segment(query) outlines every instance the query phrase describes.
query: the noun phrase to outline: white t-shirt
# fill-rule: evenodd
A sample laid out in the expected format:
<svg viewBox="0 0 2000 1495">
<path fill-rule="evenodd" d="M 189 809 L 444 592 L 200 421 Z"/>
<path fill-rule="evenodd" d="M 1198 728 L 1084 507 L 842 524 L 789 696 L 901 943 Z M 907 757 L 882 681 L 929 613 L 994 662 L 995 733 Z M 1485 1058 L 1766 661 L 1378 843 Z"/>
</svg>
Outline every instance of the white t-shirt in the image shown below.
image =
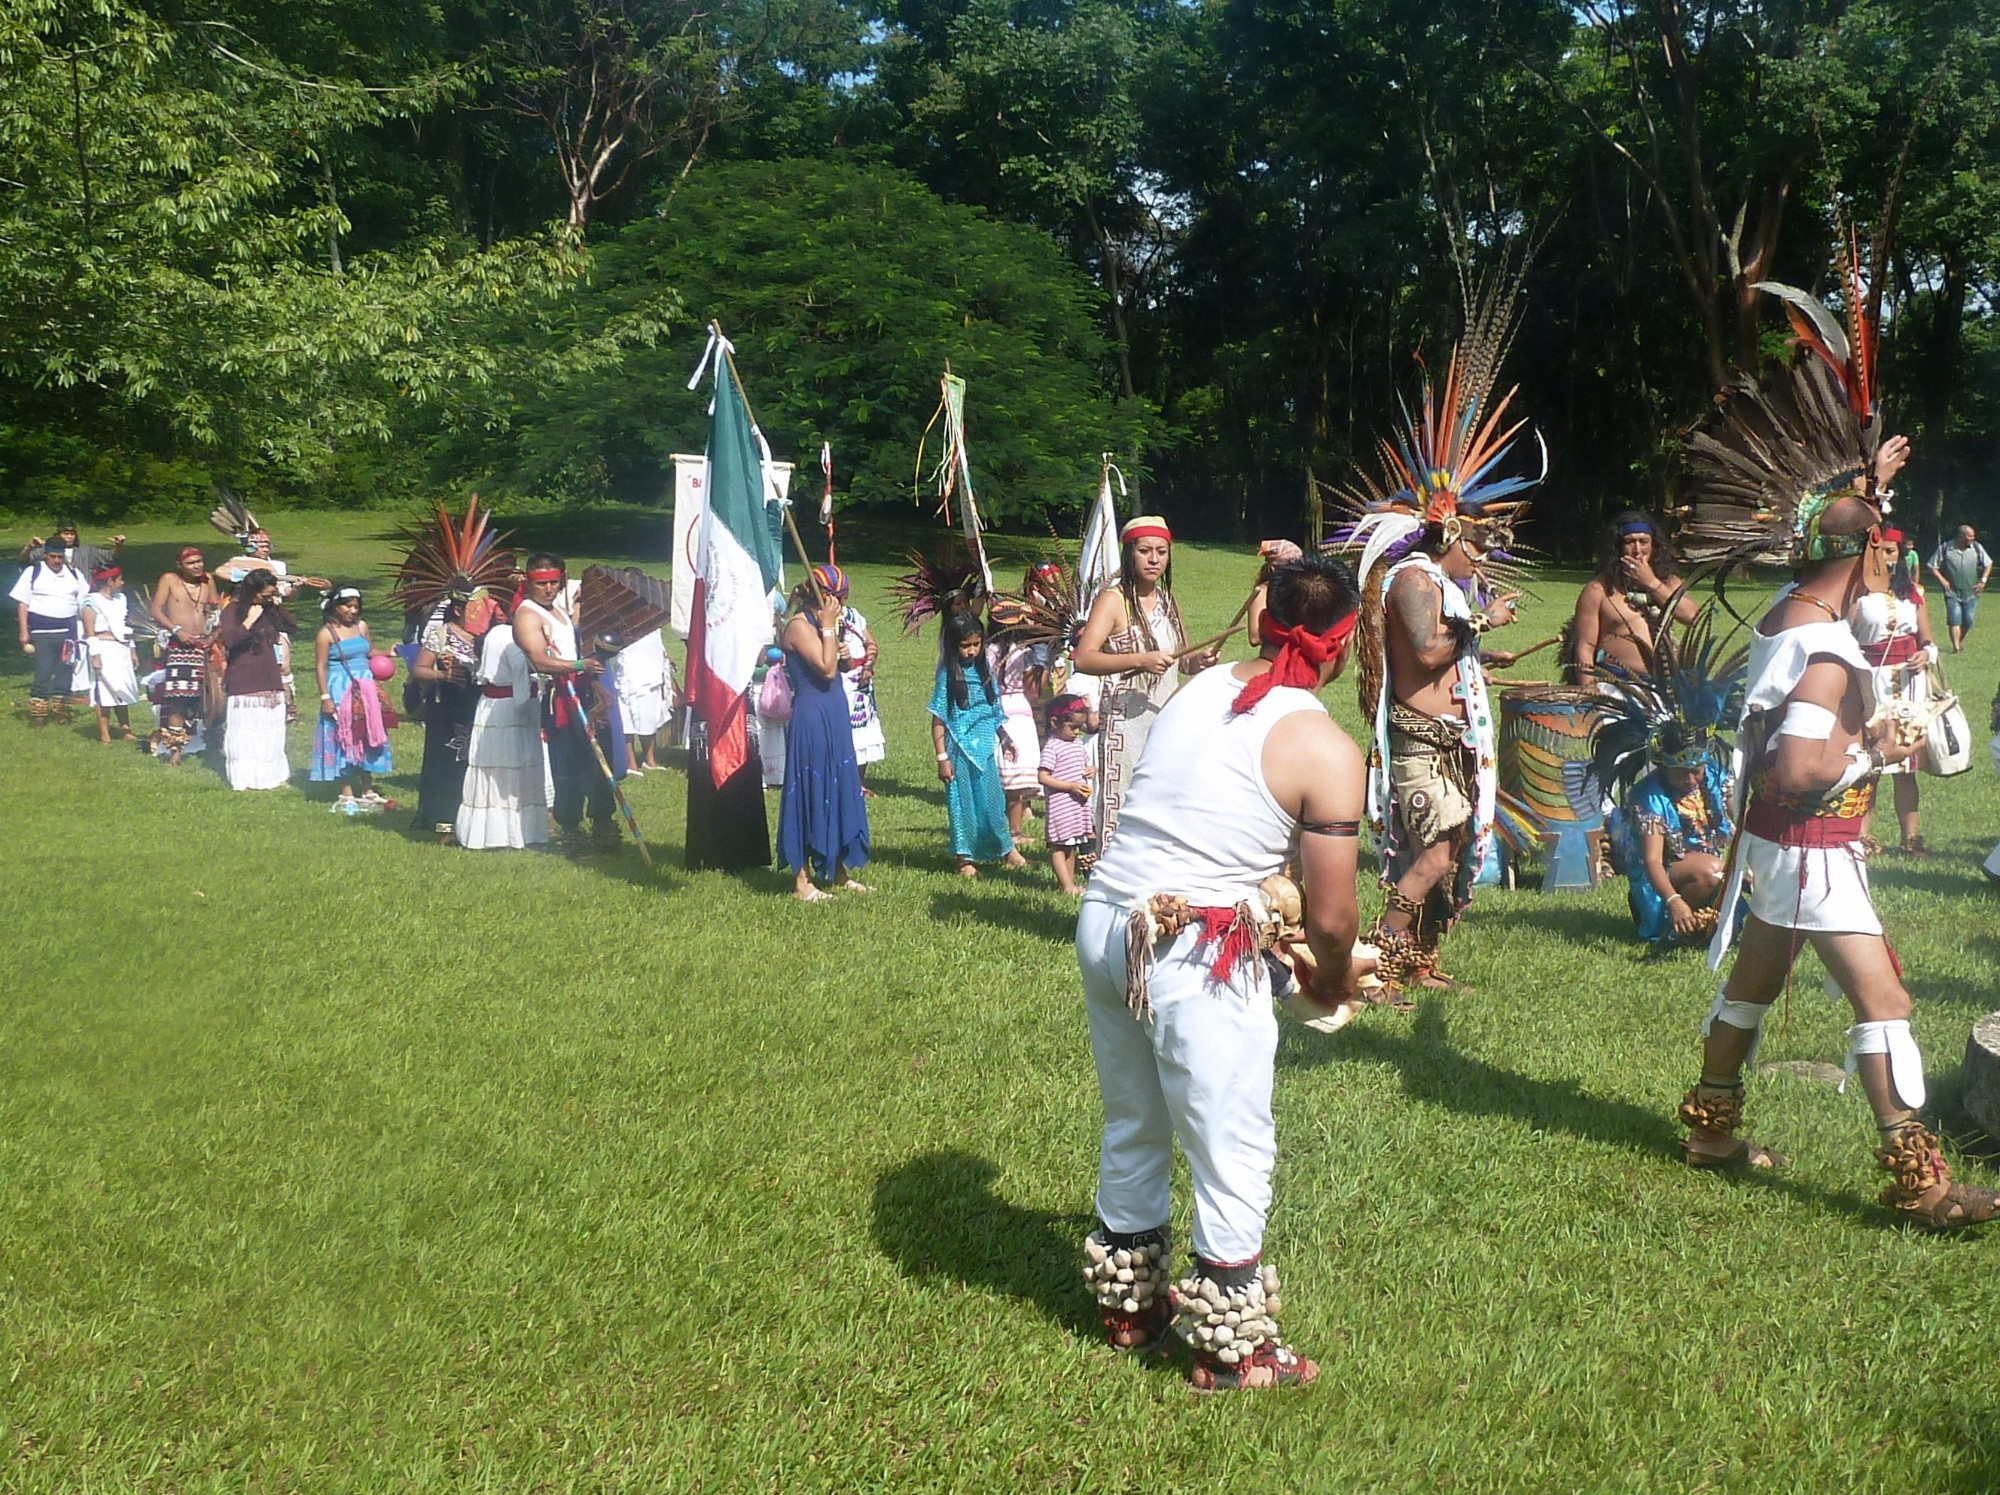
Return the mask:
<svg viewBox="0 0 2000 1495">
<path fill-rule="evenodd" d="M 25 603 L 34 618 L 65 622 L 76 620 L 90 586 L 73 566 L 65 566 L 59 573 L 39 562 L 23 570 L 10 592 L 10 598 L 17 603 Z"/>
</svg>

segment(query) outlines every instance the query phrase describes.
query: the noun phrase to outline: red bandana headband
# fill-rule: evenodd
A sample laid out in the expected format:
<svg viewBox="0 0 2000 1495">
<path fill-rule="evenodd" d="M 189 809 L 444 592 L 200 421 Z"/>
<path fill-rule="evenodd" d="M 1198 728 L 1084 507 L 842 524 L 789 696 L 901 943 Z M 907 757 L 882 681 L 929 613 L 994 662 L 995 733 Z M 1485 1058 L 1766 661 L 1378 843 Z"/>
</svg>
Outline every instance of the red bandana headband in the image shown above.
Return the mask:
<svg viewBox="0 0 2000 1495">
<path fill-rule="evenodd" d="M 1135 522 L 1126 526 L 1121 535 L 1122 542 L 1131 543 L 1143 539 L 1152 538 L 1161 540 L 1171 544 L 1172 540 L 1170 531 L 1165 525 L 1145 524 Z"/>
<path fill-rule="evenodd" d="M 561 569 L 549 568 L 538 568 L 526 572 L 526 579 L 533 582 L 561 581 L 564 577 L 564 573 Z"/>
<path fill-rule="evenodd" d="M 1273 621 L 1266 615 L 1259 626 L 1263 643 L 1281 646 L 1270 671 L 1255 677 L 1242 687 L 1232 703 L 1232 714 L 1242 715 L 1253 709 L 1272 689 L 1282 686 L 1310 690 L 1318 689 L 1320 667 L 1341 655 L 1358 622 L 1358 610 L 1345 616 L 1323 633 L 1311 633 L 1301 626 L 1288 628 Z"/>
<path fill-rule="evenodd" d="M 203 554 L 198 546 L 189 545 L 181 549 L 177 555 L 177 560 L 184 561 L 190 558 L 201 559 Z"/>
<path fill-rule="evenodd" d="M 116 578 L 122 578 L 122 568 L 115 563 L 94 569 L 91 574 L 94 583 Z"/>
</svg>

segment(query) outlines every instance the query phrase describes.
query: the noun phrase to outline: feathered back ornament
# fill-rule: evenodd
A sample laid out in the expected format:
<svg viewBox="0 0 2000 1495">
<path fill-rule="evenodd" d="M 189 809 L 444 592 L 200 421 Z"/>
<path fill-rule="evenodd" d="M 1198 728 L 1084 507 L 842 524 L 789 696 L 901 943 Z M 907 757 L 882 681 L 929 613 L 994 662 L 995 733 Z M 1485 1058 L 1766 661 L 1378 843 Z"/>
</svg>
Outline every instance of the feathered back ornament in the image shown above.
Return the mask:
<svg viewBox="0 0 2000 1495">
<path fill-rule="evenodd" d="M 981 567 L 954 537 L 944 541 L 930 557 L 914 550 L 907 555 L 913 570 L 891 580 L 889 590 L 909 632 L 915 633 L 926 620 L 959 611 L 981 612 L 987 593 Z"/>
<path fill-rule="evenodd" d="M 209 512 L 209 522 L 220 532 L 231 537 L 247 548 L 251 537 L 260 530 L 259 523 L 234 491 L 226 486 L 217 485 L 218 504 Z"/>
<path fill-rule="evenodd" d="M 1660 767 L 1698 768 L 1718 749 L 1717 733 L 1731 730 L 1740 713 L 1748 669 L 1748 649 L 1739 623 L 1718 638 L 1715 629 L 1716 603 L 1708 603 L 1675 634 L 1673 612 L 1687 588 L 1684 583 L 1667 606 L 1667 616 L 1656 641 L 1654 669 L 1638 674 L 1606 662 L 1598 666 L 1602 683 L 1609 688 L 1592 741 L 1592 766 L 1599 783 L 1627 789 L 1647 772 Z"/>
<path fill-rule="evenodd" d="M 467 599 L 479 590 L 502 593 L 511 569 L 511 556 L 499 547 L 506 537 L 491 530 L 492 511 L 482 508 L 476 495 L 469 498 L 464 516 L 456 521 L 441 502 L 428 522 L 401 531 L 406 544 L 404 559 L 394 568 L 395 580 L 391 594 L 405 610 L 429 613 L 444 599 Z"/>
<path fill-rule="evenodd" d="M 1010 643 L 1029 645 L 1049 644 L 1063 652 L 1073 648 L 1089 609 L 1080 575 L 1065 555 L 1034 562 L 1025 574 L 1022 589 L 1016 593 L 996 593 L 990 600 L 988 613 L 997 636 Z"/>
<path fill-rule="evenodd" d="M 1687 501 L 1678 510 L 1677 546 L 1691 563 L 1793 565 L 1858 556 L 1869 543 L 1865 534 L 1827 535 L 1819 527 L 1827 509 L 1844 497 L 1861 496 L 1889 511 L 1873 490 L 1873 462 L 1881 438 L 1875 370 L 1875 330 L 1865 316 L 1866 295 L 1860 276 L 1858 244 L 1851 235 L 1844 287 L 1845 321 L 1804 290 L 1773 281 L 1754 286 L 1782 300 L 1795 335 L 1789 340 L 1797 355 L 1790 366 L 1768 370 L 1760 380 L 1738 375 L 1718 398 L 1720 417 L 1712 428 L 1693 432 L 1683 453 Z"/>
</svg>

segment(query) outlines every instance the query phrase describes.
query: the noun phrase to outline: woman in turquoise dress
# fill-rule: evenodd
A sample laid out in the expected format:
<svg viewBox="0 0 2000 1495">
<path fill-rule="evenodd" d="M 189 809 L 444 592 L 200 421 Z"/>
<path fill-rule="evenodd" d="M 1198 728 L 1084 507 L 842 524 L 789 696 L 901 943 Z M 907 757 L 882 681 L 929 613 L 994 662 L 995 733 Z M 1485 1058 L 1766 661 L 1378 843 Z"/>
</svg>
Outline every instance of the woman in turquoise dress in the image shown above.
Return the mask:
<svg viewBox="0 0 2000 1495">
<path fill-rule="evenodd" d="M 388 803 L 373 789 L 372 775 L 393 770 L 387 729 L 396 722 L 369 669 L 371 642 L 368 625 L 361 619 L 361 593 L 354 587 L 340 587 L 330 594 L 324 606 L 326 621 L 316 636 L 316 670 L 320 686 L 320 707 L 310 771 L 313 782 L 341 782 L 340 807 L 370 808 Z"/>
<path fill-rule="evenodd" d="M 977 614 L 953 611 L 946 614 L 941 645 L 941 660 L 930 705 L 939 776 L 945 785 L 952 846 L 961 877 L 976 877 L 978 862 L 999 860 L 1012 869 L 1027 866 L 1010 834 L 999 757 L 1011 748 L 999 732 L 1005 713 L 983 652 L 984 632 Z"/>
</svg>

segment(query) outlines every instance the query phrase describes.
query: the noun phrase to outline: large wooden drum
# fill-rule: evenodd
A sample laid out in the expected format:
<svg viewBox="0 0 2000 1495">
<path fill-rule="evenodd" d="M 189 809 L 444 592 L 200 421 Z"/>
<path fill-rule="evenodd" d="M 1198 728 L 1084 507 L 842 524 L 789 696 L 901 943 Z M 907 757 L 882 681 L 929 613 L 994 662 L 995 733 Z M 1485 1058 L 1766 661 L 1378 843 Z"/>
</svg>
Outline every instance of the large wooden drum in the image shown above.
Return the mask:
<svg viewBox="0 0 2000 1495">
<path fill-rule="evenodd" d="M 1602 790 L 1590 768 L 1592 736 L 1603 713 L 1603 700 L 1592 691 L 1562 686 L 1529 686 L 1504 690 L 1501 696 L 1498 756 L 1499 788 L 1539 824 L 1550 857 L 1543 884 L 1545 890 L 1594 887 L 1597 879 L 1597 844 L 1604 826 Z"/>
</svg>

